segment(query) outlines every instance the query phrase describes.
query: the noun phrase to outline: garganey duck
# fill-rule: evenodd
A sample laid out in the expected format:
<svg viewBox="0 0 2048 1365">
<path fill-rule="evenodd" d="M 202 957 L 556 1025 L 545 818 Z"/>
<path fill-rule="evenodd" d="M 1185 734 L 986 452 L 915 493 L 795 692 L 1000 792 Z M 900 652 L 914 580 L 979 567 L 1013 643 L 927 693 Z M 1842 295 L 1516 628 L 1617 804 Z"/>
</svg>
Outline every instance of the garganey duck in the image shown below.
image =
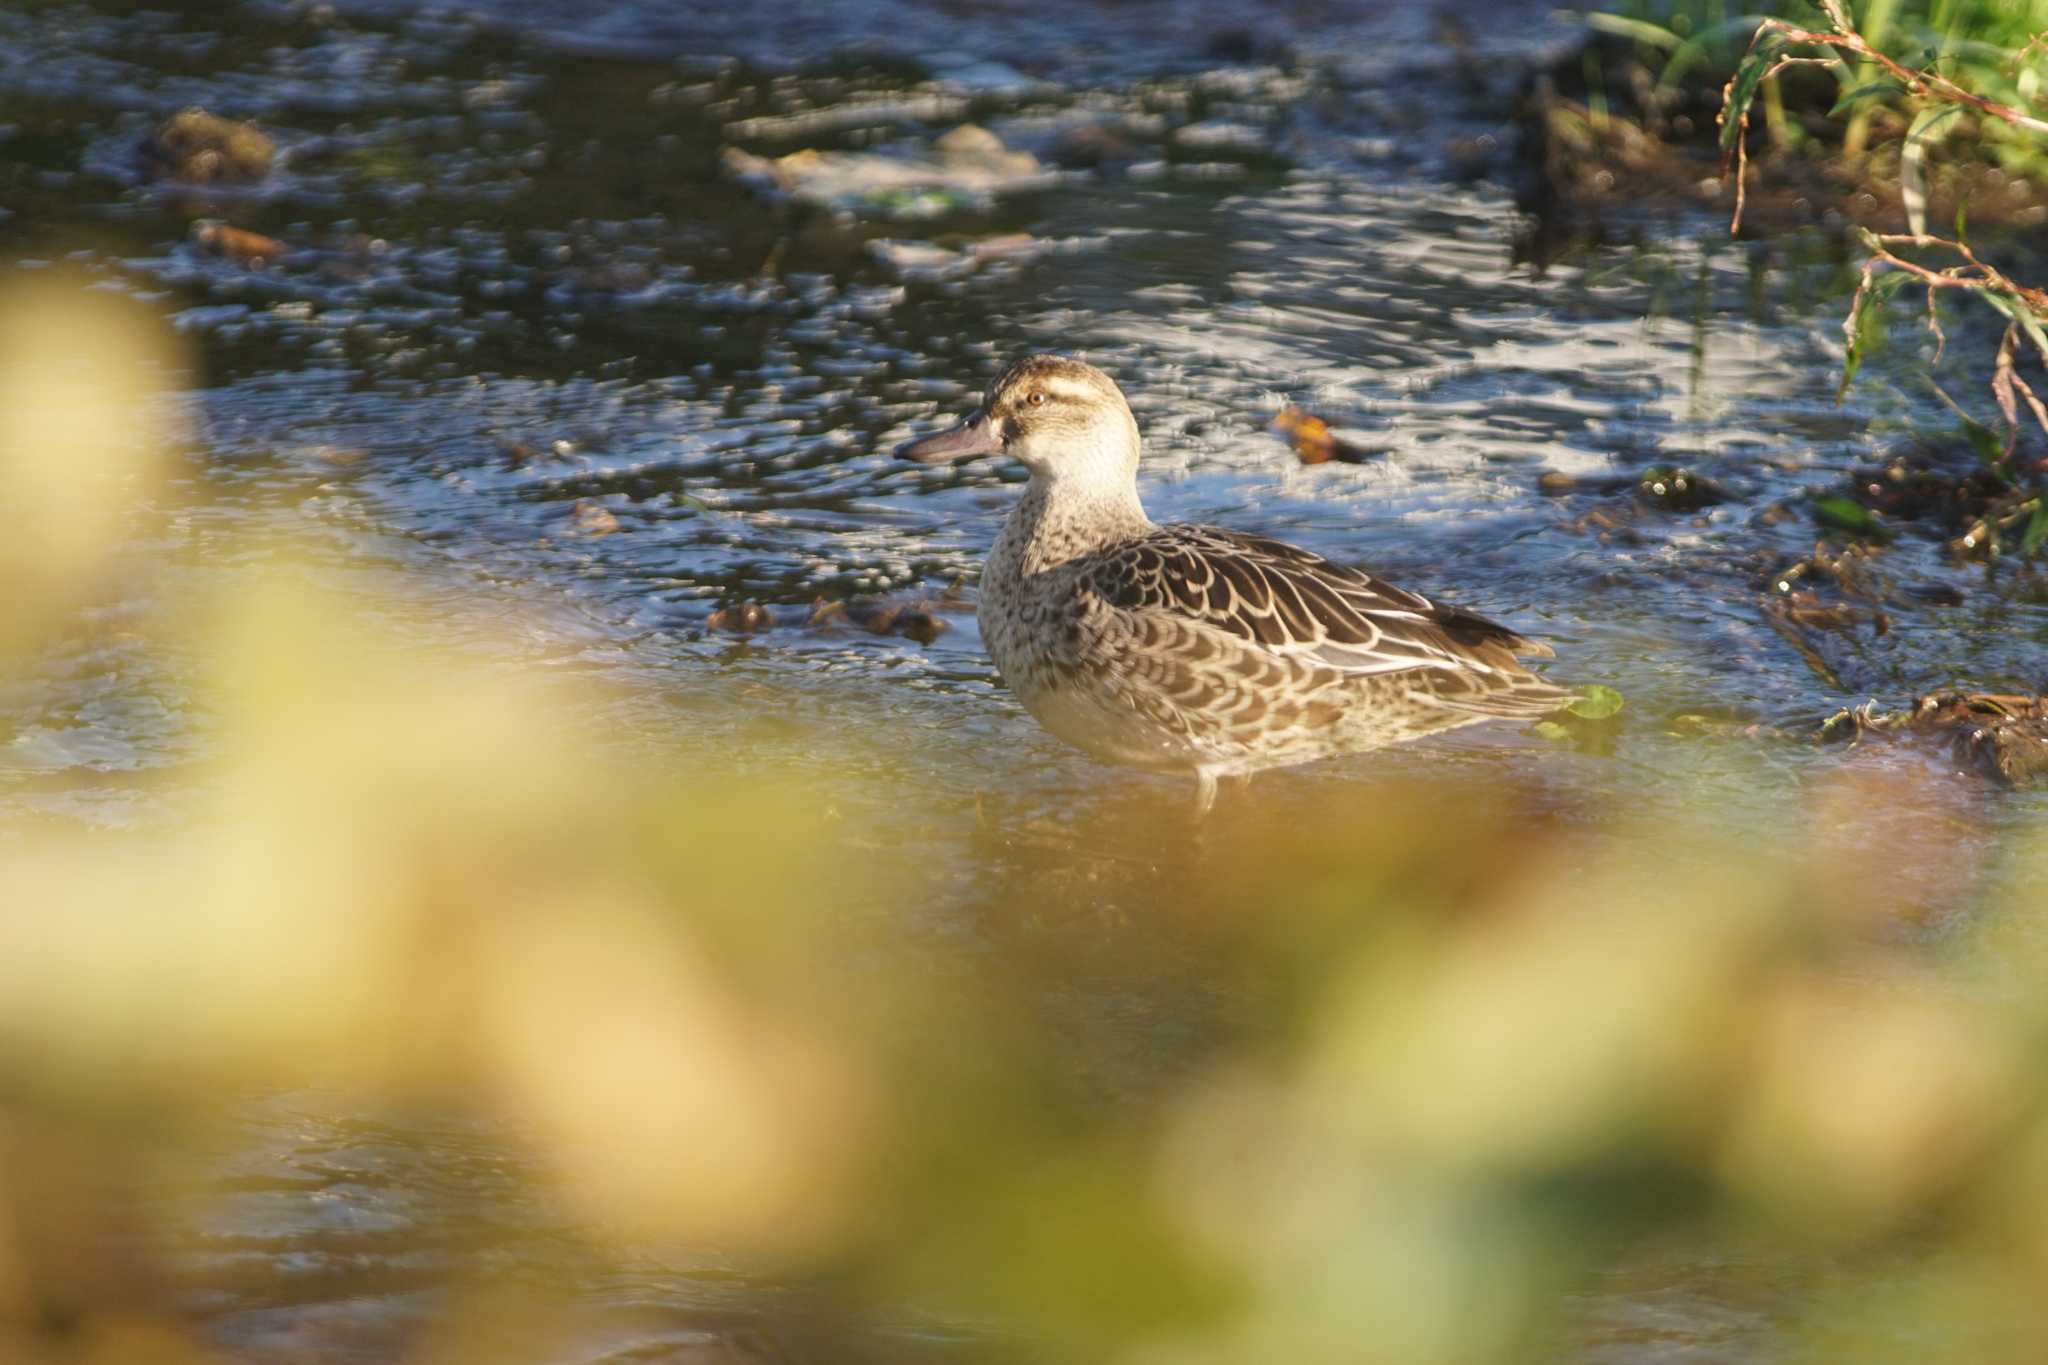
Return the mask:
<svg viewBox="0 0 2048 1365">
<path fill-rule="evenodd" d="M 926 464 L 1001 452 L 1022 461 L 1032 477 L 991 551 L 982 576 L 978 621 L 988 649 L 1006 684 L 1047 730 L 1101 759 L 1194 774 L 1199 814 L 1213 805 L 1218 778 L 1383 746 L 1493 718 L 1533 720 L 1561 708 L 1571 695 L 1526 670 L 1516 656 L 1550 656 L 1550 648 L 1461 608 L 1443 605 L 1277 540 L 1203 525 L 1155 525 L 1137 496 L 1140 430 L 1120 389 L 1104 372 L 1072 358 L 1040 353 L 1016 361 L 989 387 L 982 406 L 957 426 L 899 447 L 899 456 Z"/>
</svg>

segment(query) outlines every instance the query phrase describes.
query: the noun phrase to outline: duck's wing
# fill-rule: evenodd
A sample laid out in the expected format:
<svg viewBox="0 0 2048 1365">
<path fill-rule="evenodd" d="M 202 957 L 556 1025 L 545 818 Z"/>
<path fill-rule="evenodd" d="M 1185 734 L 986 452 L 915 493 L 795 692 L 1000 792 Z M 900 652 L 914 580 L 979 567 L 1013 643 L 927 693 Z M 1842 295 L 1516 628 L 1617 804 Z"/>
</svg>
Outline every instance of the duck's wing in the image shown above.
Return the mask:
<svg viewBox="0 0 2048 1365">
<path fill-rule="evenodd" d="M 1504 715 L 1539 715 L 1555 709 L 1567 694 L 1527 672 L 1516 656 L 1548 657 L 1550 648 L 1462 608 L 1444 605 L 1286 543 L 1213 527 L 1179 525 L 1163 527 L 1097 556 L 1090 584 L 1107 602 L 1137 613 L 1163 613 L 1202 624 L 1280 655 L 1304 658 L 1346 674 L 1430 674 L 1423 686 L 1443 703 Z"/>
</svg>

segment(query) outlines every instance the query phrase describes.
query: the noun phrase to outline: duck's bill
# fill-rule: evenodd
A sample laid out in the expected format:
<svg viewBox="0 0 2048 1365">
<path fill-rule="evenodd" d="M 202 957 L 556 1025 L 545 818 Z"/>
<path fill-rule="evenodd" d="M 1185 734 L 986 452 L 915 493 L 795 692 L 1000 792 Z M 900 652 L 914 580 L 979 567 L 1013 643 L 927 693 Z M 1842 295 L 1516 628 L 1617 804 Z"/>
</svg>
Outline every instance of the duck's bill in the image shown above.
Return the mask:
<svg viewBox="0 0 2048 1365">
<path fill-rule="evenodd" d="M 899 458 L 922 463 L 942 463 L 979 455 L 995 454 L 1001 450 L 1001 442 L 994 432 L 994 426 L 982 411 L 976 411 L 955 427 L 899 446 L 895 452 Z"/>
</svg>

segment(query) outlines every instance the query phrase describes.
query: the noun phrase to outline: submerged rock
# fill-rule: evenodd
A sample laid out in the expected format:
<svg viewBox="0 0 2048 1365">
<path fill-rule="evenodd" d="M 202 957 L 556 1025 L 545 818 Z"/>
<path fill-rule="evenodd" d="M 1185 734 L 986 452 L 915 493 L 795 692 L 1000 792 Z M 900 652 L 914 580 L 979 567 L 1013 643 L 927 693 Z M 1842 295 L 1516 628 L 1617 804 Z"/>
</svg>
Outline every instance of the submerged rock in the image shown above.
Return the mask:
<svg viewBox="0 0 2048 1365">
<path fill-rule="evenodd" d="M 770 609 L 757 602 L 749 599 L 715 611 L 707 618 L 706 625 L 710 630 L 744 634 L 772 626 L 776 620 Z"/>
<path fill-rule="evenodd" d="M 875 635 L 895 635 L 929 646 L 949 627 L 935 604 L 928 601 L 903 603 L 867 600 L 844 602 L 821 599 L 814 603 L 807 625 L 813 629 L 827 629 L 843 624 L 855 626 Z"/>
<path fill-rule="evenodd" d="M 193 106 L 171 117 L 145 139 L 140 150 L 144 166 L 157 178 L 202 184 L 253 184 L 267 177 L 272 167 L 276 150 L 274 140 L 251 122 L 236 122 Z"/>
<path fill-rule="evenodd" d="M 1716 480 L 1686 469 L 1657 467 L 1648 471 L 1636 482 L 1637 497 L 1646 504 L 1671 513 L 1690 513 L 1730 501 L 1730 494 Z"/>
<path fill-rule="evenodd" d="M 615 514 L 598 502 L 588 498 L 577 500 L 570 510 L 571 528 L 574 534 L 586 536 L 599 536 L 612 534 L 621 530 L 621 524 Z"/>
<path fill-rule="evenodd" d="M 868 252 L 904 281 L 935 281 L 963 277 L 990 261 L 1003 260 L 1014 262 L 1029 259 L 1047 250 L 1052 244 L 1025 233 L 1014 233 L 968 241 L 956 247 L 939 243 L 878 238 L 867 242 Z"/>
<path fill-rule="evenodd" d="M 938 138 L 927 155 L 804 150 L 768 159 L 728 146 L 721 155 L 727 174 L 762 189 L 837 209 L 870 212 L 898 218 L 934 217 L 959 209 L 984 207 L 999 195 L 1046 186 L 1059 176 L 1030 152 L 1008 148 L 995 134 L 967 123 Z"/>
</svg>

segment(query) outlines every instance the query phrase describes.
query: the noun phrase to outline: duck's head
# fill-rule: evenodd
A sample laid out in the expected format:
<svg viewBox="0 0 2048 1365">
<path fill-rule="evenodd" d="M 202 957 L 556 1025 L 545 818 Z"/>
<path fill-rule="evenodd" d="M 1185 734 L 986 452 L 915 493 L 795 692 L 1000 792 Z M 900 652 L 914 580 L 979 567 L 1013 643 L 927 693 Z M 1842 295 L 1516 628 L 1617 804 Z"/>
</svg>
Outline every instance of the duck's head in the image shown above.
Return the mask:
<svg viewBox="0 0 2048 1365">
<path fill-rule="evenodd" d="M 898 457 L 923 463 L 939 463 L 977 455 L 1003 453 L 1021 460 L 1036 476 L 1056 481 L 1128 486 L 1135 479 L 1140 436 L 1131 410 L 1117 386 L 1105 373 L 1083 362 L 1055 354 L 1033 354 L 1015 361 L 989 387 L 982 406 L 954 427 L 898 447 Z"/>
</svg>

